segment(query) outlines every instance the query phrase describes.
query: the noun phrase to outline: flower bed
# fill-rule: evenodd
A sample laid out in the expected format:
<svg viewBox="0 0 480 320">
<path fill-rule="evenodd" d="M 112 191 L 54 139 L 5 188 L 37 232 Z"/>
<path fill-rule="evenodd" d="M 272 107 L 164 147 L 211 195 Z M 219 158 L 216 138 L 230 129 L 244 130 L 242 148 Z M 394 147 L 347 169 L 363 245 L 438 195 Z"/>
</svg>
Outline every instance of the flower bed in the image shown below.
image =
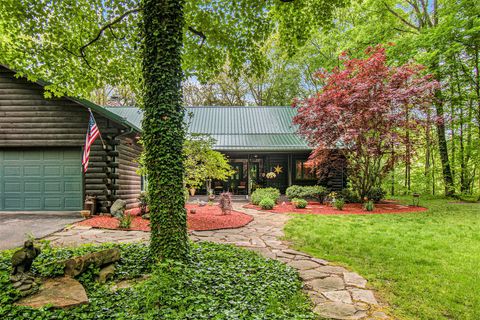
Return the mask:
<svg viewBox="0 0 480 320">
<path fill-rule="evenodd" d="M 237 211 L 233 211 L 229 214 L 223 215 L 218 205 L 199 207 L 201 206 L 190 204 L 186 204 L 187 213 L 187 221 L 188 229 L 200 231 L 221 229 L 238 228 L 247 224 L 253 220 L 253 217 Z M 95 228 L 114 229 L 119 229 L 119 220 L 115 218 L 106 216 L 95 216 L 90 219 L 85 220 L 77 223 L 77 225 L 90 226 Z M 135 216 L 132 221 L 131 226 L 129 230 L 146 231 L 150 231 L 150 221 L 142 218 L 139 216 Z M 195 214 L 190 213 L 191 208 L 195 210 Z"/>
<path fill-rule="evenodd" d="M 391 201 L 384 201 L 381 203 L 375 204 L 375 209 L 372 211 L 365 211 L 362 204 L 358 203 L 353 203 L 345 204 L 343 210 L 336 209 L 329 205 L 321 204 L 317 202 L 309 202 L 306 208 L 302 209 L 298 209 L 290 202 L 284 202 L 275 206 L 272 210 L 263 210 L 258 206 L 250 204 L 244 206 L 244 208 L 248 208 L 278 213 L 289 213 L 308 214 L 331 215 L 354 214 L 390 214 L 412 212 L 426 211 L 428 208 L 404 205 Z"/>
</svg>

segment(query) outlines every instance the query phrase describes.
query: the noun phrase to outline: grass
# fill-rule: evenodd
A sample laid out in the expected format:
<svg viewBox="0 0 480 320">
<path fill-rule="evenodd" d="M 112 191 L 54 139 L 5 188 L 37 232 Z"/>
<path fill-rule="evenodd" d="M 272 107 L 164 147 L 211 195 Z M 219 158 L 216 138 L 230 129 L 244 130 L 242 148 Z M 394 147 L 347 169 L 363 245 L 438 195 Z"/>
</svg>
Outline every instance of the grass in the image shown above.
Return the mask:
<svg viewBox="0 0 480 320">
<path fill-rule="evenodd" d="M 296 248 L 314 255 L 346 266 L 363 275 L 378 292 L 384 301 L 390 304 L 395 316 L 402 319 L 480 319 L 480 204 L 476 203 L 455 204 L 446 199 L 422 199 L 420 204 L 429 208 L 427 212 L 392 215 L 356 215 L 338 216 L 298 215 L 288 223 L 285 229 L 286 237 L 293 242 Z"/>
</svg>

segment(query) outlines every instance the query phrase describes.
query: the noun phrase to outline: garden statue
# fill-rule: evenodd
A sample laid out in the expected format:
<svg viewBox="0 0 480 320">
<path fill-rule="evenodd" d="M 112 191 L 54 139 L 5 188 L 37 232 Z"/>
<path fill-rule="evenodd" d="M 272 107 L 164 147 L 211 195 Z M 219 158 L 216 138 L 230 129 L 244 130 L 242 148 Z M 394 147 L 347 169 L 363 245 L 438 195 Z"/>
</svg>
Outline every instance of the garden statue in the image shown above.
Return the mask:
<svg viewBox="0 0 480 320">
<path fill-rule="evenodd" d="M 35 247 L 32 240 L 27 240 L 24 244 L 24 248 L 20 249 L 14 253 L 11 260 L 12 262 L 12 275 L 16 275 L 18 273 L 28 273 L 35 258 L 40 254 L 41 250 Z"/>
<path fill-rule="evenodd" d="M 113 217 L 120 218 L 124 215 L 124 211 L 126 210 L 126 201 L 119 199 L 117 199 L 112 205 L 110 209 L 110 212 Z"/>
<path fill-rule="evenodd" d="M 38 283 L 34 277 L 30 273 L 30 269 L 35 258 L 40 254 L 41 250 L 35 247 L 32 240 L 28 240 L 24 242 L 24 247 L 20 249 L 14 253 L 11 259 L 12 265 L 12 272 L 10 277 L 13 287 L 19 291 L 21 296 L 25 296 L 30 294 L 35 291 L 38 287 Z"/>
<path fill-rule="evenodd" d="M 227 192 L 225 192 L 220 195 L 220 197 L 219 206 L 221 210 L 223 215 L 228 214 L 230 214 L 232 210 L 232 204 L 231 193 Z"/>
</svg>

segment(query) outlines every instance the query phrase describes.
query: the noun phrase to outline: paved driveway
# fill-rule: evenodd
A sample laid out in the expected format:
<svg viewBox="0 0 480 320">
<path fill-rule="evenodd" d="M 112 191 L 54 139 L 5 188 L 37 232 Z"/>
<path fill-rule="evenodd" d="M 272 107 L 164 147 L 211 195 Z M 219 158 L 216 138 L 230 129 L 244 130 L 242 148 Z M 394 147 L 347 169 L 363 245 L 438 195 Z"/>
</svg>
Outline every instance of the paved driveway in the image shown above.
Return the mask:
<svg viewBox="0 0 480 320">
<path fill-rule="evenodd" d="M 67 225 L 82 219 L 78 212 L 0 212 L 0 250 L 9 249 L 21 246 L 25 240 L 27 235 L 31 233 L 36 238 L 41 238 L 62 229 Z"/>
</svg>

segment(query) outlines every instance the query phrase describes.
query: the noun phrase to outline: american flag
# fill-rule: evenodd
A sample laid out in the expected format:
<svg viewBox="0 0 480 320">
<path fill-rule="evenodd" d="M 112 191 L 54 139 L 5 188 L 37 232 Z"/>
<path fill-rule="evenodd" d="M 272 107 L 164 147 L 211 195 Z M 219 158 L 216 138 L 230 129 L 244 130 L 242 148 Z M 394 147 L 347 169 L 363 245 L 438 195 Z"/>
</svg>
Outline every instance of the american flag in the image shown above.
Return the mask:
<svg viewBox="0 0 480 320">
<path fill-rule="evenodd" d="M 99 130 L 93 115 L 90 109 L 89 110 L 90 114 L 88 128 L 87 132 L 86 137 L 82 162 L 84 172 L 86 172 L 88 167 L 89 161 L 90 150 L 91 146 L 100 134 Z"/>
</svg>

